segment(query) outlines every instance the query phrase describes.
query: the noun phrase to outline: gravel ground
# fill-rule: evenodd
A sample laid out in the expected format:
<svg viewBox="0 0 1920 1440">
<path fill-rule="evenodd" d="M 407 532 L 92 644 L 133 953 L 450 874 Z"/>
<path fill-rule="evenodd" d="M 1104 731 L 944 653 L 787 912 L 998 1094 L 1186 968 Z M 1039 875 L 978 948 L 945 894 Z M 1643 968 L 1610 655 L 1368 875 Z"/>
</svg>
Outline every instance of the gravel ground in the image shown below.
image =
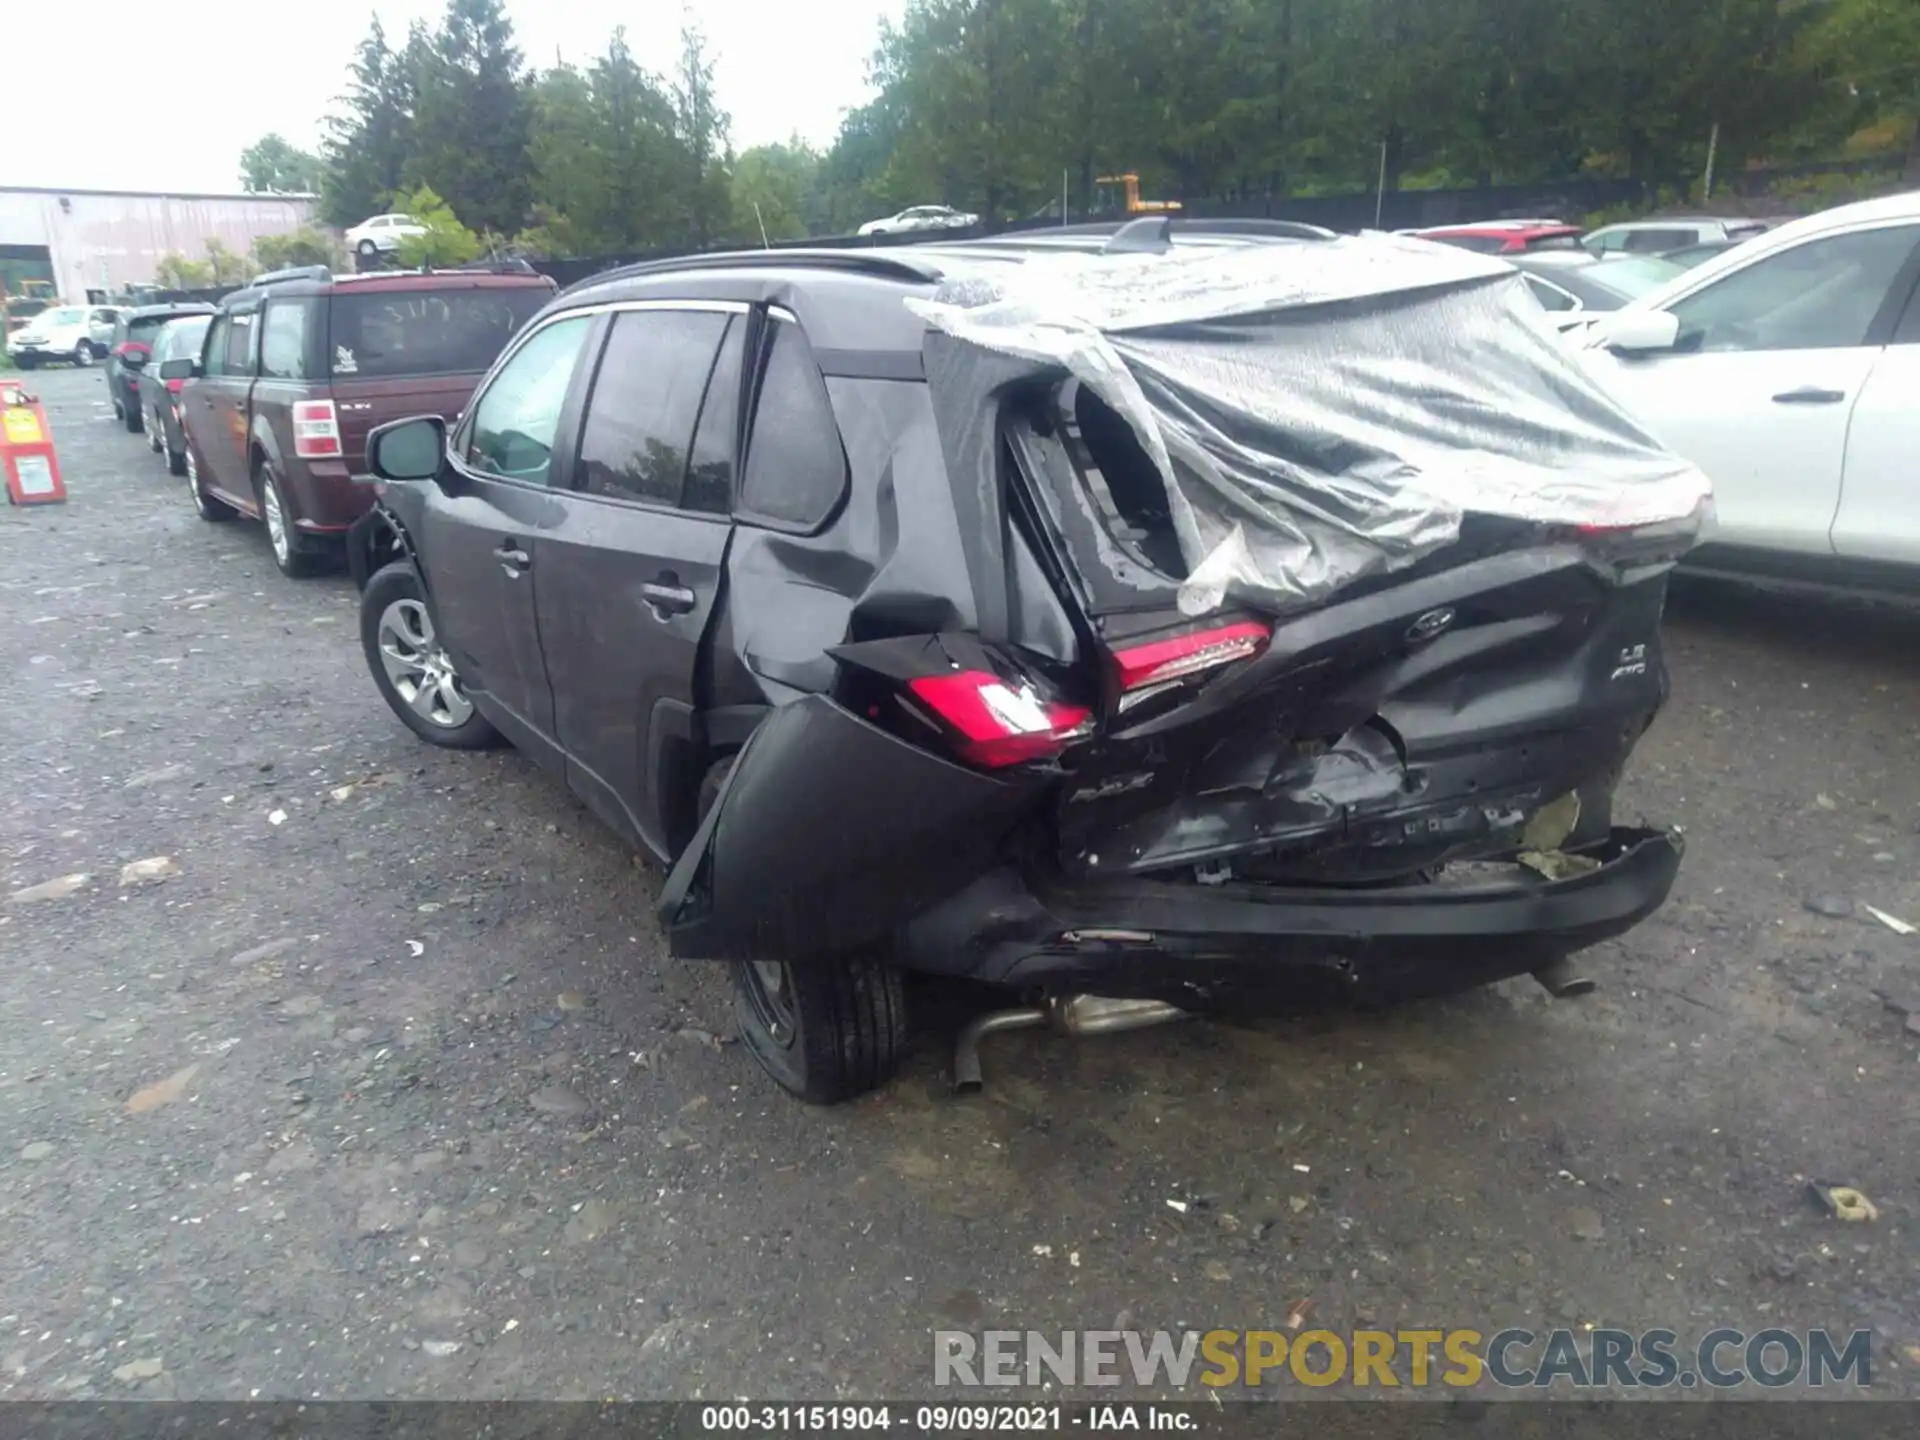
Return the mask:
<svg viewBox="0 0 1920 1440">
<path fill-rule="evenodd" d="M 1856 905 L 1920 921 L 1919 620 L 1723 591 L 1682 592 L 1669 630 L 1675 701 L 1640 751 L 1618 812 L 1682 824 L 1691 846 L 1674 899 L 1655 921 L 1591 956 L 1599 994 L 1557 1003 L 1526 981 L 1381 1016 L 1184 1026 L 1075 1044 L 1029 1032 L 989 1042 L 985 1096 L 950 1098 L 943 1036 L 925 1038 L 899 1081 L 863 1103 L 823 1112 L 786 1100 L 735 1044 L 724 975 L 668 960 L 650 916 L 657 877 L 519 756 L 432 752 L 386 713 L 362 667 L 349 582 L 282 580 L 255 525 L 203 525 L 143 442 L 112 425 L 98 371 L 40 375 L 72 501 L 0 518 L 0 939 L 0 1397 L 893 1397 L 929 1391 L 933 1328 L 1272 1327 L 1301 1299 L 1321 1325 L 1740 1327 L 1872 1329 L 1876 1392 L 1920 1395 L 1920 1124 L 1915 947 Z M 1872 1224 L 1842 1225 L 1809 1203 L 1809 1176 L 1858 1184 L 1880 1209 Z M 15 894 L 73 874 L 88 877 L 58 899 Z"/>
</svg>

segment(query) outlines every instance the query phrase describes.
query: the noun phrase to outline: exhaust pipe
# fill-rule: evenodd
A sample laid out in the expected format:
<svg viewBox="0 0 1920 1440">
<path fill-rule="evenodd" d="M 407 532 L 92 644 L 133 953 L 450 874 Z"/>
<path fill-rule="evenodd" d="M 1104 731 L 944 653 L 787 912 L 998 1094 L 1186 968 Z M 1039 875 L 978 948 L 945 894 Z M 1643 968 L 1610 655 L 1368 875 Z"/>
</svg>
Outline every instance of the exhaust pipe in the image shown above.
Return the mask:
<svg viewBox="0 0 1920 1440">
<path fill-rule="evenodd" d="M 1084 994 L 1049 998 L 1040 1006 L 1005 1010 L 980 1016 L 964 1027 L 957 1038 L 954 1063 L 955 1089 L 961 1093 L 976 1093 L 984 1087 L 979 1052 L 980 1042 L 990 1033 L 1048 1026 L 1069 1037 L 1114 1033 L 1150 1027 L 1186 1018 L 1189 1013 L 1165 1001 L 1112 998 Z"/>
<path fill-rule="evenodd" d="M 1597 988 L 1597 981 L 1576 971 L 1566 957 L 1561 957 L 1532 972 L 1533 978 L 1557 999 L 1569 999 L 1593 993 Z"/>
</svg>

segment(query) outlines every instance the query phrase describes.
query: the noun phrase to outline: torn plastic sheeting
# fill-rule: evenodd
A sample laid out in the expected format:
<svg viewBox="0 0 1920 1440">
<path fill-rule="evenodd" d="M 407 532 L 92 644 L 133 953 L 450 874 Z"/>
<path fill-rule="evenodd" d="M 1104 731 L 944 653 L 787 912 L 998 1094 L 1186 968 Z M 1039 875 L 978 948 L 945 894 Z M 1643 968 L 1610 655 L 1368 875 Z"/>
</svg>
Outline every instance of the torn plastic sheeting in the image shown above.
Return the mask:
<svg viewBox="0 0 1920 1440">
<path fill-rule="evenodd" d="M 1189 571 L 1179 597 L 1188 614 L 1217 609 L 1229 590 L 1288 610 L 1313 603 L 1366 574 L 1407 565 L 1453 542 L 1466 510 L 1546 524 L 1636 525 L 1686 518 L 1710 492 L 1705 475 L 1654 440 L 1538 323 L 1538 305 L 1510 266 L 1463 250 L 1371 235 L 1322 241 L 1126 256 L 1051 256 L 956 279 L 906 304 L 933 328 L 963 343 L 955 356 L 928 337 L 929 380 L 974 391 L 975 404 L 1008 382 L 1006 355 L 1073 374 L 1129 421 L 1166 485 L 1180 549 Z M 989 483 L 985 467 L 964 464 L 962 486 Z M 968 381 L 966 354 L 980 372 Z"/>
</svg>

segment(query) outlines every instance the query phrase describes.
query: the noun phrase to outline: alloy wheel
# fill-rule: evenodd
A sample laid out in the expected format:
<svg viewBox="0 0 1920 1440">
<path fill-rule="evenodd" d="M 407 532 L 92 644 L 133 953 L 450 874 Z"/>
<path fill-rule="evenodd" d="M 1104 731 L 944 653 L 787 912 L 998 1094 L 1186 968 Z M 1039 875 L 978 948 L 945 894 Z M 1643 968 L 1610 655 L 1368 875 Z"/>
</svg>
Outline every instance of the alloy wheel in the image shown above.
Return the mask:
<svg viewBox="0 0 1920 1440">
<path fill-rule="evenodd" d="M 450 658 L 436 640 L 432 622 L 423 601 L 410 597 L 395 600 L 382 612 L 376 630 L 381 663 L 394 690 L 411 709 L 434 726 L 450 729 L 458 728 L 472 717 L 475 709 L 461 687 Z"/>
<path fill-rule="evenodd" d="M 755 1017 L 772 1042 L 783 1049 L 792 1046 L 796 1032 L 794 989 L 791 970 L 785 962 L 753 961 L 744 966 L 741 973 L 745 983 L 746 997 Z"/>
<path fill-rule="evenodd" d="M 261 485 L 261 499 L 262 513 L 274 556 L 284 564 L 290 556 L 290 543 L 288 525 L 275 484 L 270 477 L 263 477 Z"/>
<path fill-rule="evenodd" d="M 73 355 L 73 363 L 78 367 L 91 367 L 93 363 L 93 351 L 91 345 L 84 341 L 77 346 Z"/>
</svg>

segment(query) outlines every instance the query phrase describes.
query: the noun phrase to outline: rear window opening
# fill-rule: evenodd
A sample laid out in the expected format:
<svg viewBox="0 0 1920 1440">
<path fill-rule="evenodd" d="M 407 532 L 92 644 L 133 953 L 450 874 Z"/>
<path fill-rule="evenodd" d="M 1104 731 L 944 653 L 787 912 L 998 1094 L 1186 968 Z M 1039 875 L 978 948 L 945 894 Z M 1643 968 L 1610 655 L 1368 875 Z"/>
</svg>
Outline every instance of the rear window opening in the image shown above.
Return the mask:
<svg viewBox="0 0 1920 1440">
<path fill-rule="evenodd" d="M 337 292 L 332 297 L 328 339 L 328 369 L 334 378 L 396 378 L 482 372 L 489 368 L 515 332 L 543 306 L 551 294 L 545 287 L 526 286 L 456 290 Z"/>
<path fill-rule="evenodd" d="M 1173 580 L 1186 580 L 1189 570 L 1181 553 L 1164 481 L 1129 422 L 1086 385 L 1071 381 L 1061 392 L 1060 400 L 1076 465 L 1111 537 L 1138 563 Z"/>
</svg>

